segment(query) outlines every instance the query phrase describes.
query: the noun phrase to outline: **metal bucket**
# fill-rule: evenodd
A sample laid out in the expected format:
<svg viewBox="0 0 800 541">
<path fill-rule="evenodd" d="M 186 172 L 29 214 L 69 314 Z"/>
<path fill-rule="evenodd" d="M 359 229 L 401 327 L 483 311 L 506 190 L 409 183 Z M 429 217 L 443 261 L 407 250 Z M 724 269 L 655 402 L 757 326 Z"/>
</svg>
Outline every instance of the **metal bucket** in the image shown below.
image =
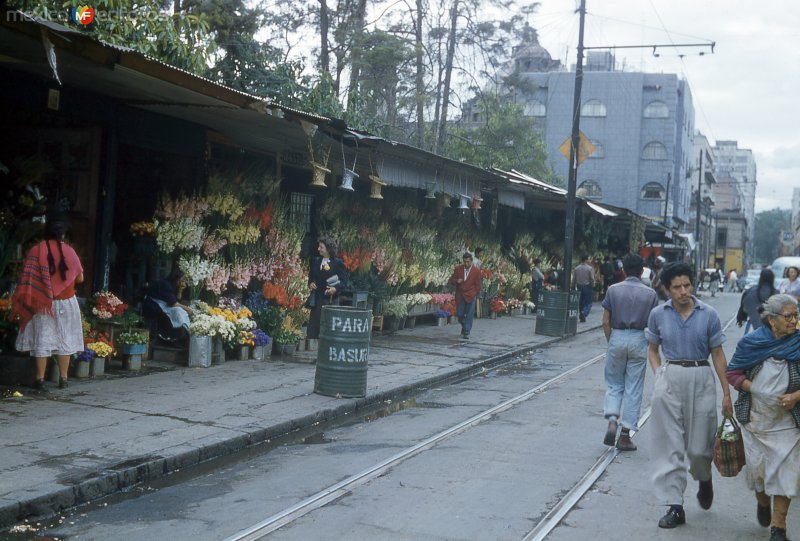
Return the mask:
<svg viewBox="0 0 800 541">
<path fill-rule="evenodd" d="M 361 397 L 366 396 L 367 364 L 371 334 L 372 311 L 353 307 L 335 306 L 323 306 L 322 309 L 314 388 L 315 393 L 328 396 L 349 397 Z"/>
<path fill-rule="evenodd" d="M 578 317 L 579 301 L 579 292 L 562 292 L 540 291 L 536 305 L 537 311 L 535 329 L 535 334 L 560 337 L 576 334 Z"/>
</svg>

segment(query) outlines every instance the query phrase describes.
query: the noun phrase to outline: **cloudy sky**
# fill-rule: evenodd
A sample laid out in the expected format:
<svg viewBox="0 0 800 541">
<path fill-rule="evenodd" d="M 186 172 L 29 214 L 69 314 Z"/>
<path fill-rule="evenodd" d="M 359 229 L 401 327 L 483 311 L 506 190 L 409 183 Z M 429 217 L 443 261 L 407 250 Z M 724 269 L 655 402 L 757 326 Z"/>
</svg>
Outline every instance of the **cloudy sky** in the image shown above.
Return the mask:
<svg viewBox="0 0 800 541">
<path fill-rule="evenodd" d="M 800 186 L 800 11 L 795 0 L 586 0 L 585 46 L 656 44 L 677 44 L 715 42 L 714 54 L 697 54 L 710 49 L 684 47 L 659 49 L 660 57 L 654 57 L 652 49 L 617 49 L 617 61 L 624 61 L 628 70 L 676 73 L 689 82 L 695 108 L 695 125 L 713 143 L 718 140 L 737 140 L 739 148 L 752 149 L 757 165 L 756 212 L 777 208 L 791 208 L 792 189 Z M 530 23 L 539 30 L 540 42 L 552 55 L 571 66 L 575 63 L 578 37 L 578 0 L 540 0 L 540 8 Z"/>
</svg>

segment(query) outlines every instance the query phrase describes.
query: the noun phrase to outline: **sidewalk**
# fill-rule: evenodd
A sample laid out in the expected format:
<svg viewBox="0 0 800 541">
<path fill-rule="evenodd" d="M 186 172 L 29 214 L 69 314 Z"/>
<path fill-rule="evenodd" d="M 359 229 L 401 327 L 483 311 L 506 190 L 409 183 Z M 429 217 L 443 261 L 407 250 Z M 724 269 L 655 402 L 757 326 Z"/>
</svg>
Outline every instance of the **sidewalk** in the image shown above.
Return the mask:
<svg viewBox="0 0 800 541">
<path fill-rule="evenodd" d="M 232 361 L 205 369 L 168 365 L 168 369 L 139 376 L 70 381 L 70 389 L 37 395 L 22 387 L 23 398 L 5 398 L 0 414 L 0 480 L 0 528 L 6 528 L 28 516 L 49 515 L 130 486 L 303 429 L 400 396 L 411 391 L 440 384 L 560 339 L 534 334 L 535 316 L 527 315 L 475 320 L 470 341 L 460 340 L 460 325 L 439 326 L 419 324 L 412 330 L 402 330 L 391 336 L 372 334 L 365 399 L 339 399 L 313 394 L 316 352 L 300 352 L 290 360 L 273 357 L 266 361 Z M 578 323 L 578 333 L 600 327 L 602 308 L 596 302 L 586 323 Z"/>
</svg>

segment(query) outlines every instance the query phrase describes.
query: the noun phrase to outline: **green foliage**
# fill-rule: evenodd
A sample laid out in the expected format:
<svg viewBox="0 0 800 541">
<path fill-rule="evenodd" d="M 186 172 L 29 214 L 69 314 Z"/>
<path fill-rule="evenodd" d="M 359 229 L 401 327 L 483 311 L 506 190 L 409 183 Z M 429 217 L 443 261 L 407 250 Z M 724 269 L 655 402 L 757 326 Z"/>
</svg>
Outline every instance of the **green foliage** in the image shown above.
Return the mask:
<svg viewBox="0 0 800 541">
<path fill-rule="evenodd" d="M 486 167 L 495 167 L 506 170 L 515 169 L 545 181 L 551 180 L 554 175 L 546 163 L 546 146 L 541 134 L 535 127 L 532 118 L 524 115 L 523 107 L 495 94 L 484 94 L 478 98 L 478 108 L 481 113 L 481 122 L 477 124 L 464 124 L 450 129 L 445 150 L 446 155 L 455 160 L 460 160 Z"/>
<path fill-rule="evenodd" d="M 203 14 L 181 13 L 171 13 L 162 9 L 163 2 L 156 0 L 98 0 L 89 4 L 96 11 L 95 20 L 87 26 L 73 22 L 71 15 L 72 9 L 88 5 L 84 0 L 49 0 L 43 1 L 21 0 L 10 0 L 8 6 L 84 31 L 96 39 L 115 45 L 132 48 L 142 53 L 177 67 L 202 75 L 214 50 L 214 42 L 210 39 L 208 23 Z"/>
<path fill-rule="evenodd" d="M 408 316 L 408 307 L 407 303 L 404 299 L 397 297 L 387 299 L 383 303 L 383 315 L 388 316 L 392 316 L 400 318 Z"/>
<path fill-rule="evenodd" d="M 755 219 L 754 244 L 755 246 L 755 261 L 765 264 L 769 264 L 778 256 L 780 244 L 779 236 L 781 231 L 789 229 L 791 222 L 791 211 L 787 209 L 781 209 L 777 208 L 756 214 Z"/>
</svg>

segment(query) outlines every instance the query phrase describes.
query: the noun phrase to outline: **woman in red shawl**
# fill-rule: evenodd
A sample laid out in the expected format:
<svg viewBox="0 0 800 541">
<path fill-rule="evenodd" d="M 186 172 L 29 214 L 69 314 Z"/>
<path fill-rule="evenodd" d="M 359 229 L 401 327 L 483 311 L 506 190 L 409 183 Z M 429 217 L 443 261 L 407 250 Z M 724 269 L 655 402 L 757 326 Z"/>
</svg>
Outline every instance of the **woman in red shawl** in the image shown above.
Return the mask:
<svg viewBox="0 0 800 541">
<path fill-rule="evenodd" d="M 84 349 L 80 310 L 75 295 L 75 284 L 83 282 L 83 269 L 75 250 L 64 241 L 64 237 L 69 228 L 69 223 L 65 215 L 48 215 L 45 235 L 45 239 L 29 250 L 26 256 L 12 302 L 12 315 L 18 321 L 20 329 L 15 348 L 20 351 L 28 351 L 36 360 L 36 377 L 34 389 L 44 390 L 44 380 L 47 361 L 52 354 L 57 356 L 60 375 L 59 389 L 67 387 L 67 373 L 71 355 Z"/>
</svg>

